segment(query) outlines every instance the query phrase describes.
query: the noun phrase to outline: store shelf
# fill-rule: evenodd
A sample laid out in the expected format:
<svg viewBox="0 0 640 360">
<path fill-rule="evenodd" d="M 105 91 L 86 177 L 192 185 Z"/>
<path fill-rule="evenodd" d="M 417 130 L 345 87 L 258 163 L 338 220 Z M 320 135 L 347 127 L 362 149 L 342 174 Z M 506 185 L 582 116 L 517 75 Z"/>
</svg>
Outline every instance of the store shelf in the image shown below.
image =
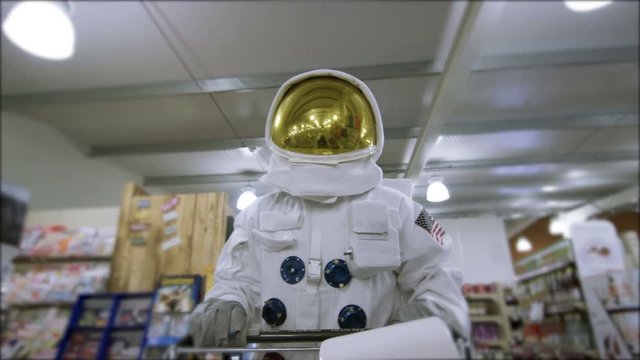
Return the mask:
<svg viewBox="0 0 640 360">
<path fill-rule="evenodd" d="M 558 357 L 570 355 L 577 356 L 575 355 L 586 356 L 595 359 L 600 358 L 598 351 L 594 349 L 587 349 L 575 348 L 564 346 L 559 345 L 539 344 L 526 344 L 519 347 L 521 349 L 539 354 L 544 353 L 551 353 L 555 356 Z"/>
<path fill-rule="evenodd" d="M 636 311 L 640 311 L 640 306 L 638 305 L 617 305 L 615 306 L 607 306 L 606 309 L 609 312 L 617 312 Z"/>
<path fill-rule="evenodd" d="M 518 277 L 518 281 L 526 281 L 536 277 L 544 275 L 551 272 L 565 268 L 565 267 L 573 265 L 573 261 L 569 260 L 564 260 L 558 262 L 547 265 L 535 270 L 523 274 Z"/>
<path fill-rule="evenodd" d="M 472 322 L 494 322 L 502 324 L 503 320 L 502 316 L 496 315 L 470 315 L 470 318 Z"/>
<path fill-rule="evenodd" d="M 9 305 L 10 308 L 25 309 L 39 308 L 48 307 L 72 307 L 75 303 L 72 301 L 61 301 L 57 302 L 44 302 L 30 303 L 26 302 L 22 303 L 17 303 Z"/>
<path fill-rule="evenodd" d="M 545 312 L 550 315 L 559 314 L 576 311 L 583 311 L 587 308 L 583 301 L 574 301 L 572 302 L 545 303 Z"/>
<path fill-rule="evenodd" d="M 40 264 L 57 263 L 80 262 L 107 262 L 111 260 L 111 256 L 55 256 L 47 257 L 29 256 L 21 255 L 14 258 L 13 261 L 14 264 Z"/>
<path fill-rule="evenodd" d="M 509 346 L 508 342 L 504 340 L 494 340 L 492 341 L 475 341 L 474 344 L 477 347 L 497 347 L 504 348 Z"/>
<path fill-rule="evenodd" d="M 144 331 L 146 326 L 146 325 L 142 324 L 144 325 L 128 326 L 114 326 L 112 327 L 112 331 Z"/>
<path fill-rule="evenodd" d="M 469 293 L 464 295 L 466 299 L 471 300 L 488 300 L 499 301 L 500 299 L 498 294 L 496 293 Z"/>
</svg>

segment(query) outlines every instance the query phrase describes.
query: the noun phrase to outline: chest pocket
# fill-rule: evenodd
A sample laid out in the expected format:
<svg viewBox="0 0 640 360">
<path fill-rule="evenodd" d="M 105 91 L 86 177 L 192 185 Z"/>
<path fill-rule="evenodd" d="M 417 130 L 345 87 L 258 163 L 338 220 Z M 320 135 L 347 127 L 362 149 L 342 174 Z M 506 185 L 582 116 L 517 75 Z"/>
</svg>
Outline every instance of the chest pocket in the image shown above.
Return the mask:
<svg viewBox="0 0 640 360">
<path fill-rule="evenodd" d="M 296 242 L 294 231 L 302 226 L 302 214 L 299 212 L 292 212 L 286 213 L 279 211 L 264 211 L 259 214 L 259 223 L 258 230 L 254 229 L 252 231 L 255 239 L 268 251 L 280 251 L 295 246 Z"/>
<path fill-rule="evenodd" d="M 351 204 L 349 217 L 351 229 L 350 234 L 350 244 L 352 256 L 346 258 L 351 273 L 356 277 L 365 278 L 378 272 L 395 270 L 401 264 L 398 231 L 391 225 L 388 206 L 384 202 L 376 201 L 362 201 Z"/>
</svg>

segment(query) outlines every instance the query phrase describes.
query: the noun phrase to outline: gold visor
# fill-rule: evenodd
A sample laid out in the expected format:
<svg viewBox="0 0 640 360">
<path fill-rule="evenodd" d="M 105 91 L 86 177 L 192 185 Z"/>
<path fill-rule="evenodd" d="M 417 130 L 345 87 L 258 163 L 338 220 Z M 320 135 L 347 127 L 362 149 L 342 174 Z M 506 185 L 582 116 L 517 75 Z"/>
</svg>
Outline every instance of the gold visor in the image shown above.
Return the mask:
<svg viewBox="0 0 640 360">
<path fill-rule="evenodd" d="M 376 122 L 372 108 L 364 93 L 356 86 L 344 80 L 329 76 L 320 76 L 301 81 L 288 89 L 282 98 L 275 112 L 270 135 L 274 144 L 285 150 L 302 154 L 317 155 L 337 155 L 375 147 L 377 139 Z"/>
</svg>

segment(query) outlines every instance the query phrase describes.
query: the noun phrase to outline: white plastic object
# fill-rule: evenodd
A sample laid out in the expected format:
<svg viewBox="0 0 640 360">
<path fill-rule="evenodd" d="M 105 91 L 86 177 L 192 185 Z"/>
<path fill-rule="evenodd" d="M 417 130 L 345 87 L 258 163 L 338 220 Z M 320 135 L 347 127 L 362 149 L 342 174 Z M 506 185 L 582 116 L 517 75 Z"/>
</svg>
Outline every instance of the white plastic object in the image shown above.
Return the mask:
<svg viewBox="0 0 640 360">
<path fill-rule="evenodd" d="M 463 358 L 457 350 L 456 345 L 449 330 L 441 319 L 434 317 L 422 319 L 337 337 L 326 340 L 321 343 L 319 356 L 321 360 L 346 360 L 427 359 L 446 359 Z"/>
</svg>

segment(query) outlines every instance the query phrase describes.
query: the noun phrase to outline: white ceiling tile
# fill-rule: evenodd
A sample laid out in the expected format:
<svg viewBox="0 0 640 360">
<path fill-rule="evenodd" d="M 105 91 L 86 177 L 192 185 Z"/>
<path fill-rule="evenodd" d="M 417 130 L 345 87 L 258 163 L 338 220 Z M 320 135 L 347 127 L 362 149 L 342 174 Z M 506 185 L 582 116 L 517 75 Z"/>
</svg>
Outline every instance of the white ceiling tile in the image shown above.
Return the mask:
<svg viewBox="0 0 640 360">
<path fill-rule="evenodd" d="M 266 171 L 261 166 L 254 153 L 245 148 L 234 150 L 172 154 L 126 156 L 115 158 L 114 161 L 126 168 L 147 177 L 154 176 L 178 176 L 224 174 L 229 174 L 247 172 L 259 172 Z"/>
<path fill-rule="evenodd" d="M 82 103 L 78 104 L 50 105 L 30 108 L 27 113 L 33 118 L 49 122 L 78 143 L 88 145 L 113 145 L 175 143 L 189 141 L 234 138 L 233 134 L 224 121 L 220 113 L 207 95 L 153 98 L 125 101 Z"/>
<path fill-rule="evenodd" d="M 502 14 L 483 44 L 483 54 L 490 55 L 517 54 L 582 49 L 634 46 L 638 46 L 638 1 L 614 1 L 611 5 L 596 11 L 581 13 L 573 12 L 565 6 L 563 1 L 512 1 L 505 2 Z"/>
<path fill-rule="evenodd" d="M 385 127 L 413 127 L 418 125 L 421 116 L 427 116 L 420 111 L 425 111 L 431 102 L 438 80 L 438 76 L 430 76 L 428 77 L 418 77 L 391 79 L 367 81 L 367 84 L 376 98 L 380 109 L 383 123 Z"/>
<path fill-rule="evenodd" d="M 553 131 L 525 130 L 527 131 L 508 131 L 496 133 L 485 134 L 441 136 L 436 140 L 436 144 L 430 157 L 430 161 L 454 161 L 519 157 L 534 155 L 555 154 L 565 154 L 571 151 L 589 135 L 591 130 Z"/>
<path fill-rule="evenodd" d="M 575 150 L 575 152 L 584 153 L 593 153 L 611 151 L 638 151 L 639 147 L 639 129 L 638 124 L 634 126 L 628 126 L 612 127 L 594 130 L 593 135 L 591 136 Z"/>
<path fill-rule="evenodd" d="M 455 2 L 443 1 L 417 2 L 174 2 L 158 2 L 163 12 L 198 59 L 192 60 L 206 70 L 207 76 L 212 77 L 299 71 L 317 68 L 358 66 L 437 59 L 443 59 L 450 44 L 442 44 L 442 37 L 448 21 L 456 23 L 461 15 L 453 10 Z M 449 12 L 456 14 L 449 20 Z"/>
<path fill-rule="evenodd" d="M 551 185 L 555 183 L 569 181 L 581 184 L 603 178 L 618 178 L 627 181 L 637 182 L 639 170 L 638 161 L 617 161 L 613 162 L 588 164 L 535 164 L 511 166 L 496 166 L 487 168 L 442 170 L 435 172 L 423 172 L 416 182 L 416 186 L 427 185 L 429 178 L 435 175 L 443 177 L 446 182 L 457 183 L 468 183 L 493 184 L 508 181 L 521 181 L 525 182 L 541 180 L 544 185 Z"/>
<path fill-rule="evenodd" d="M 140 2 L 116 1 L 74 1 L 72 19 L 76 32 L 76 47 L 74 57 L 65 61 L 49 61 L 32 56 L 19 49 L 3 36 L 1 57 L 2 63 L 2 94 L 11 94 L 66 90 L 190 80 L 188 75 L 147 14 Z M 3 10 L 9 8 L 9 4 L 3 0 Z"/>
<path fill-rule="evenodd" d="M 379 164 L 396 165 L 402 164 L 406 164 L 409 162 L 414 145 L 415 145 L 416 139 L 386 139 L 384 145 L 383 152 L 381 156 L 378 161 Z"/>
<path fill-rule="evenodd" d="M 569 67 L 550 67 L 478 72 L 472 74 L 466 91 L 452 113 L 452 119 L 461 120 L 530 117 L 541 117 L 549 115 L 634 112 L 638 110 L 638 63 L 621 63 L 620 64 L 592 65 Z"/>
<path fill-rule="evenodd" d="M 215 98 L 224 114 L 240 136 L 249 138 L 264 137 L 265 125 L 269 110 L 277 89 L 261 89 L 263 90 L 244 91 L 221 93 L 215 94 Z"/>
</svg>

